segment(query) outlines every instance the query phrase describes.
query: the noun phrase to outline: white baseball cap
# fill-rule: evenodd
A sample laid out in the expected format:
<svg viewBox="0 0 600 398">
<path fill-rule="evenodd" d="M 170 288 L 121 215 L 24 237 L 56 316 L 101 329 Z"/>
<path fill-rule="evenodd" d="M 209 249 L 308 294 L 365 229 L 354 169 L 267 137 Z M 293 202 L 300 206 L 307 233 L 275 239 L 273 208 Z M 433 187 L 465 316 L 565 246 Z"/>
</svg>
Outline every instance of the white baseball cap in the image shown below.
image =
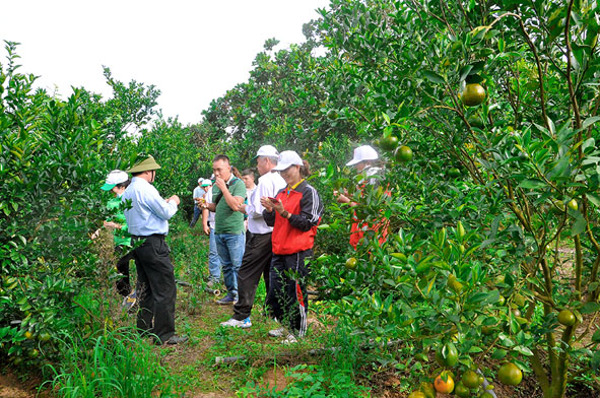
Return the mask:
<svg viewBox="0 0 600 398">
<path fill-rule="evenodd" d="M 201 185 L 203 187 L 209 186 L 212 185 L 212 181 L 208 179 L 200 179 L 202 180 Z"/>
<path fill-rule="evenodd" d="M 256 154 L 255 158 L 262 156 L 267 157 L 278 157 L 279 153 L 275 147 L 271 145 L 265 145 L 260 147 Z"/>
<path fill-rule="evenodd" d="M 371 160 L 375 160 L 380 159 L 375 149 L 368 145 L 364 145 L 356 148 L 354 151 L 353 159 L 346 164 L 346 166 L 352 166 L 357 164 L 363 161 Z"/>
<path fill-rule="evenodd" d="M 205 180 L 203 178 L 199 178 L 197 182 L 200 184 Z"/>
<path fill-rule="evenodd" d="M 299 155 L 295 151 L 291 151 L 287 150 L 289 151 L 284 151 L 279 154 L 278 164 L 272 170 L 279 171 L 285 170 L 293 165 L 303 166 L 303 162 Z"/>
<path fill-rule="evenodd" d="M 119 170 L 112 170 L 108 175 L 105 181 L 105 184 L 100 188 L 105 191 L 109 191 L 117 185 L 125 182 L 130 178 L 126 172 Z"/>
</svg>

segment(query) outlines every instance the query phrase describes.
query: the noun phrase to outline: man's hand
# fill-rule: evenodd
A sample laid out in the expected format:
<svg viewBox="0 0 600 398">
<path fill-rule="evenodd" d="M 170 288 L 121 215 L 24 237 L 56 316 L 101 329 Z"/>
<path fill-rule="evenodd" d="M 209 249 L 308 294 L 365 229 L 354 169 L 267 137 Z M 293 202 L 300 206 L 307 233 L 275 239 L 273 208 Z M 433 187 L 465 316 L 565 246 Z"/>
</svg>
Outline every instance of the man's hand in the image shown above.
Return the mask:
<svg viewBox="0 0 600 398">
<path fill-rule="evenodd" d="M 223 192 L 228 189 L 225 181 L 224 179 L 220 177 L 216 177 L 215 183 L 219 189 Z"/>
<path fill-rule="evenodd" d="M 173 195 L 165 201 L 169 202 L 172 201 L 176 203 L 176 205 L 179 205 L 180 203 L 180 199 L 177 195 Z"/>
<path fill-rule="evenodd" d="M 208 225 L 204 224 L 203 226 L 203 230 L 206 235 L 210 235 L 210 227 Z"/>
<path fill-rule="evenodd" d="M 104 221 L 104 227 L 108 229 L 120 229 L 121 227 L 121 225 L 117 223 L 110 221 Z"/>
<path fill-rule="evenodd" d="M 238 206 L 238 210 L 236 211 L 242 212 L 240 213 L 246 214 L 246 209 L 247 205 L 243 203 Z"/>
</svg>

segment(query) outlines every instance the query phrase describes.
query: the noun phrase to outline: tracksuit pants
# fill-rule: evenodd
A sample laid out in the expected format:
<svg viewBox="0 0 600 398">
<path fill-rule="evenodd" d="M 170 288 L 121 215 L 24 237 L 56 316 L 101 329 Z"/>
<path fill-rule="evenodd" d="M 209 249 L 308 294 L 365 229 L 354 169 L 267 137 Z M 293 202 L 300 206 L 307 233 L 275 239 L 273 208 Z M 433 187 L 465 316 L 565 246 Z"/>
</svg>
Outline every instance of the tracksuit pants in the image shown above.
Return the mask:
<svg viewBox="0 0 600 398">
<path fill-rule="evenodd" d="M 306 259 L 312 257 L 313 250 L 307 250 L 301 252 L 289 255 L 279 255 L 273 254 L 270 276 L 270 287 L 267 299 L 267 304 L 270 316 L 277 319 L 281 324 L 289 329 L 292 333 L 298 337 L 303 337 L 306 333 L 307 328 L 308 298 L 306 290 L 306 279 L 310 270 L 306 263 Z"/>
<path fill-rule="evenodd" d="M 258 284 L 262 275 L 265 282 L 267 293 L 269 289 L 270 268 L 272 259 L 272 250 L 271 233 L 266 234 L 251 234 L 250 240 L 246 244 L 244 255 L 242 260 L 242 264 L 237 274 L 238 296 L 238 300 L 234 307 L 234 313 L 233 318 L 240 321 L 245 319 L 250 316 L 254 301 Z"/>
<path fill-rule="evenodd" d="M 152 235 L 147 237 L 133 237 L 133 242 L 143 240 L 142 244 L 134 250 L 137 268 L 137 285 L 139 290 L 138 295 L 140 307 L 137 316 L 137 328 L 143 333 L 152 333 L 158 336 L 160 342 L 164 342 L 175 334 L 175 315 L 176 287 L 174 275 L 174 268 L 169 257 L 170 249 L 166 243 L 163 235 Z"/>
</svg>

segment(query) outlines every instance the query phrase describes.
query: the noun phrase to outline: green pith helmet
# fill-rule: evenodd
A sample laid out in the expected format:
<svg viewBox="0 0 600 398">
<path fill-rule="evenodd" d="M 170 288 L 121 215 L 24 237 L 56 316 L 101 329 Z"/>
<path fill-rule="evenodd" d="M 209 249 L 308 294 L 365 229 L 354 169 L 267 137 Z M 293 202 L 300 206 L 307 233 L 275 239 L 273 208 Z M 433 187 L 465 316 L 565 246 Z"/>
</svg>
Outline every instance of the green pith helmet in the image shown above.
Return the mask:
<svg viewBox="0 0 600 398">
<path fill-rule="evenodd" d="M 141 161 L 135 164 L 135 165 L 126 171 L 129 173 L 140 173 L 145 171 L 149 171 L 156 170 L 161 168 L 161 166 L 157 164 L 153 157 L 154 156 L 148 155 L 148 157 Z"/>
</svg>

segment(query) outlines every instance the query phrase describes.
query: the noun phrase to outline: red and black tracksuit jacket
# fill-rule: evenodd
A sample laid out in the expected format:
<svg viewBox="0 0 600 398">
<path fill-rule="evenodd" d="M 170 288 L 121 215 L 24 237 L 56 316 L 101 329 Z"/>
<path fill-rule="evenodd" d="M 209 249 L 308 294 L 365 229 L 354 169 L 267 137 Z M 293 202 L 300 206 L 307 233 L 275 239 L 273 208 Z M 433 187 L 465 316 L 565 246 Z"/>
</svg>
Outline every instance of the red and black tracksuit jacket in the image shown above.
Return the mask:
<svg viewBox="0 0 600 398">
<path fill-rule="evenodd" d="M 267 225 L 274 227 L 272 238 L 272 243 L 273 253 L 279 255 L 286 255 L 300 252 L 305 250 L 312 249 L 314 244 L 314 240 L 323 211 L 323 205 L 317 192 L 314 188 L 305 181 L 303 181 L 294 189 L 288 189 L 287 187 L 278 192 L 276 198 L 282 201 L 284 209 L 292 214 L 289 220 L 283 217 L 278 213 L 274 211 L 270 212 L 264 211 L 263 215 Z"/>
<path fill-rule="evenodd" d="M 267 225 L 275 227 L 272 234 L 272 243 L 273 255 L 270 273 L 270 287 L 267 297 L 267 306 L 270 316 L 277 319 L 291 332 L 298 337 L 304 336 L 307 330 L 308 310 L 308 304 L 305 280 L 310 270 L 304 260 L 311 257 L 314 240 L 323 210 L 323 205 L 316 190 L 303 180 L 298 186 L 293 189 L 284 188 L 276 196 L 283 204 L 284 209 L 291 214 L 290 219 L 285 218 L 275 211 L 269 212 L 264 211 L 263 215 Z"/>
</svg>

